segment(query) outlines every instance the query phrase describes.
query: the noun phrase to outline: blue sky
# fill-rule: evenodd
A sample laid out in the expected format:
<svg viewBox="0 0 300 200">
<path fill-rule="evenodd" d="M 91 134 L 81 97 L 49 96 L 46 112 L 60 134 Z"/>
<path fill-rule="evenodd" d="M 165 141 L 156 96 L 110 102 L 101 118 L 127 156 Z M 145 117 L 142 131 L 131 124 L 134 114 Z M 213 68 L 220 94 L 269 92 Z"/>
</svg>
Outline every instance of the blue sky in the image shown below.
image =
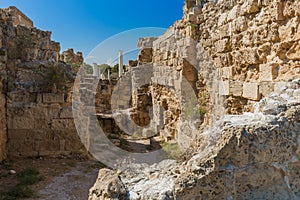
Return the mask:
<svg viewBox="0 0 300 200">
<path fill-rule="evenodd" d="M 82 51 L 85 56 L 100 43 L 109 38 L 121 32 L 136 28 L 151 27 L 167 28 L 173 24 L 176 20 L 181 19 L 184 0 L 131 0 L 127 1 L 117 0 L 113 1 L 91 0 L 0 0 L 0 7 L 4 8 L 12 5 L 17 7 L 29 17 L 32 19 L 36 27 L 43 30 L 48 30 L 52 32 L 52 39 L 61 43 L 62 51 L 72 47 L 76 51 Z"/>
</svg>

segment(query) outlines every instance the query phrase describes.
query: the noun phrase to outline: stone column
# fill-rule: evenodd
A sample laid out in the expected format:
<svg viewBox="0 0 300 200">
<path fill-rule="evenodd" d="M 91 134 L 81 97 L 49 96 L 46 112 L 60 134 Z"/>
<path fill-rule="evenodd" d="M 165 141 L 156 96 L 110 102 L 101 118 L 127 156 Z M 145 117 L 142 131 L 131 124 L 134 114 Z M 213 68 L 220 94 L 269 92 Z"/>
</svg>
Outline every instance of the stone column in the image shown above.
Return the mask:
<svg viewBox="0 0 300 200">
<path fill-rule="evenodd" d="M 121 49 L 119 52 L 119 76 L 120 78 L 123 73 L 123 53 Z"/>
<path fill-rule="evenodd" d="M 107 68 L 107 79 L 110 80 L 110 68 Z"/>
<path fill-rule="evenodd" d="M 93 74 L 94 76 L 99 77 L 99 68 L 97 64 L 95 63 L 93 63 Z"/>
</svg>

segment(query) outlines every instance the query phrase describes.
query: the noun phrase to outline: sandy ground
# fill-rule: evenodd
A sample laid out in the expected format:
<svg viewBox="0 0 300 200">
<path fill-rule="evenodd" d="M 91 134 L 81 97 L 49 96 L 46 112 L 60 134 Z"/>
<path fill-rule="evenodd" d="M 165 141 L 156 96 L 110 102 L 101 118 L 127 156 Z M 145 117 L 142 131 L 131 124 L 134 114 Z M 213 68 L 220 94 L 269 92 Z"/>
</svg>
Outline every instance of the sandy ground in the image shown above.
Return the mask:
<svg viewBox="0 0 300 200">
<path fill-rule="evenodd" d="M 13 161 L 11 165 L 14 170 L 19 171 L 31 167 L 38 169 L 43 178 L 42 181 L 30 187 L 37 193 L 36 198 L 31 198 L 27 200 L 87 200 L 88 196 L 89 188 L 93 185 L 96 180 L 99 170 L 102 166 L 99 162 L 88 160 L 83 161 L 68 159 L 60 159 L 41 158 L 37 159 L 29 159 Z M 5 177 L 0 178 L 0 191 L 2 191 L 16 184 L 16 181 L 13 175 Z M 0 168 L 0 173 L 7 173 L 7 169 L 2 166 Z"/>
</svg>

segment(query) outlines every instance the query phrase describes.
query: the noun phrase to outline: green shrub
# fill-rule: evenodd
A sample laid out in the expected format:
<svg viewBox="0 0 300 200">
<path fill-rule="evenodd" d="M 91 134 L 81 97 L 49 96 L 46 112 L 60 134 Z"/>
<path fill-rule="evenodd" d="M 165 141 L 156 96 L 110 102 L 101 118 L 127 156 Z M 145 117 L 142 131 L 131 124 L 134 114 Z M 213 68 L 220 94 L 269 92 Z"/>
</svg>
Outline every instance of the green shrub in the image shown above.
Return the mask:
<svg viewBox="0 0 300 200">
<path fill-rule="evenodd" d="M 35 193 L 29 186 L 37 183 L 42 180 L 42 176 L 40 175 L 38 170 L 34 168 L 28 168 L 18 173 L 15 177 L 17 178 L 18 182 L 18 184 L 14 187 L 13 187 L 8 190 L 4 192 L 0 193 L 0 200 L 13 200 L 25 198 L 30 198 L 35 196 Z"/>
<path fill-rule="evenodd" d="M 166 159 L 177 159 L 175 160 L 179 159 L 183 152 L 182 151 L 182 150 L 177 143 L 172 143 L 162 142 L 161 145 L 162 149 L 166 154 Z"/>
<path fill-rule="evenodd" d="M 29 198 L 34 196 L 35 194 L 35 192 L 27 186 L 22 185 L 18 185 L 5 192 L 3 195 L 2 194 L 0 199 L 3 200 L 14 200 L 22 198 Z"/>
</svg>

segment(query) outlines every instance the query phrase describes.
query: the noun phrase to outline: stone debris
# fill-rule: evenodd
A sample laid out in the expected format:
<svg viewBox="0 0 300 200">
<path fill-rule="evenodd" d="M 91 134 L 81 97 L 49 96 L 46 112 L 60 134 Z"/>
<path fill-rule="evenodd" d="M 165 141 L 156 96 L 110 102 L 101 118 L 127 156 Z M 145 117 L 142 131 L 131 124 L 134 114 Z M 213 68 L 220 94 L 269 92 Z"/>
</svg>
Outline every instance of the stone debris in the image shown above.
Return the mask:
<svg viewBox="0 0 300 200">
<path fill-rule="evenodd" d="M 127 195 L 126 194 L 126 190 L 124 185 L 120 179 L 118 175 L 118 174 L 111 170 L 107 169 L 101 169 L 98 176 L 97 180 L 94 186 L 90 189 L 89 200 L 108 200 L 112 199 L 125 200 Z"/>
<path fill-rule="evenodd" d="M 128 164 L 120 165 L 119 168 L 122 172 L 120 176 L 123 184 L 127 190 L 127 199 L 160 199 L 164 200 L 171 199 L 289 199 L 296 199 L 300 198 L 299 193 L 300 192 L 298 175 L 300 166 L 299 159 L 299 138 L 300 100 L 296 104 L 297 97 L 288 94 L 291 90 L 296 91 L 300 88 L 294 85 L 299 79 L 293 81 L 286 83 L 286 89 L 279 94 L 274 94 L 270 97 L 264 98 L 256 104 L 254 113 L 246 113 L 242 115 L 225 115 L 217 122 L 215 126 L 209 129 L 199 136 L 198 143 L 192 150 L 191 156 L 183 162 L 179 162 L 172 160 L 166 160 L 150 166 L 145 164 Z M 285 109 L 280 112 L 264 112 L 268 107 L 273 105 L 271 98 L 276 100 Z M 283 95 L 290 96 L 286 100 L 279 97 Z"/>
<path fill-rule="evenodd" d="M 188 104 L 182 96 L 187 91 L 196 91 L 199 109 L 203 115 L 201 119 L 201 127 L 194 143 L 184 156 L 185 160 L 156 171 L 154 166 L 148 166 L 132 164 L 128 166 L 131 170 L 122 171 L 121 179 L 125 185 L 129 199 L 264 199 L 299 199 L 299 142 L 299 78 L 300 74 L 299 67 L 299 2 L 275 0 L 264 1 L 250 0 L 214 1 L 186 0 L 183 19 L 177 21 L 164 34 L 153 41 L 152 51 L 141 51 L 147 54 L 148 62 L 152 56 L 153 71 L 152 85 L 152 99 L 168 111 L 164 117 L 164 130 L 159 134 L 164 138 L 183 142 L 181 135 L 186 135 L 190 131 L 182 130 L 180 126 L 184 127 L 184 115 L 180 114 Z M 161 107 L 153 107 L 154 119 L 159 119 Z M 183 80 L 187 80 L 193 90 L 186 89 Z M 144 173 L 153 171 L 151 178 Z M 173 106 L 179 109 L 179 113 L 172 109 Z M 161 193 L 157 191 L 156 185 L 160 186 Z"/>
<path fill-rule="evenodd" d="M 300 71 L 299 26 L 300 6 L 299 1 L 267 0 L 218 0 L 185 0 L 183 19 L 177 21 L 159 38 L 142 38 L 137 42 L 140 49 L 138 60 L 130 62 L 130 68 L 119 78 L 98 81 L 97 77 L 85 73 L 77 83 L 74 78 L 83 62 L 82 54 L 71 49 L 60 54 L 60 44 L 51 40 L 51 32 L 36 29 L 31 20 L 15 7 L 0 10 L 0 161 L 8 157 L 49 156 L 77 154 L 85 154 L 95 138 L 95 123 L 100 122 L 106 135 L 120 133 L 123 128 L 132 133 L 136 133 L 143 137 L 150 137 L 156 134 L 167 142 L 177 142 L 181 148 L 188 148 L 181 161 L 168 160 L 152 165 L 130 163 L 120 167 L 120 172 L 106 169 L 99 172 L 98 180 L 90 191 L 90 199 L 216 199 L 299 199 L 300 190 L 299 169 L 300 140 L 298 134 L 300 130 Z M 74 121 L 78 117 L 88 120 L 77 126 L 78 130 L 84 130 L 84 135 L 78 136 Z M 113 143 L 121 146 L 121 141 L 114 137 Z M 134 129 L 136 124 L 142 127 L 150 126 L 144 129 Z M 73 93 L 72 88 L 77 88 L 80 95 Z M 105 144 L 99 143 L 100 149 L 108 146 Z M 129 118 L 136 123 L 128 123 Z M 72 98 L 75 106 L 72 111 Z M 110 110 L 118 110 L 114 114 Z M 95 110 L 94 116 L 89 115 Z M 79 137 L 84 140 L 82 145 Z"/>
</svg>

